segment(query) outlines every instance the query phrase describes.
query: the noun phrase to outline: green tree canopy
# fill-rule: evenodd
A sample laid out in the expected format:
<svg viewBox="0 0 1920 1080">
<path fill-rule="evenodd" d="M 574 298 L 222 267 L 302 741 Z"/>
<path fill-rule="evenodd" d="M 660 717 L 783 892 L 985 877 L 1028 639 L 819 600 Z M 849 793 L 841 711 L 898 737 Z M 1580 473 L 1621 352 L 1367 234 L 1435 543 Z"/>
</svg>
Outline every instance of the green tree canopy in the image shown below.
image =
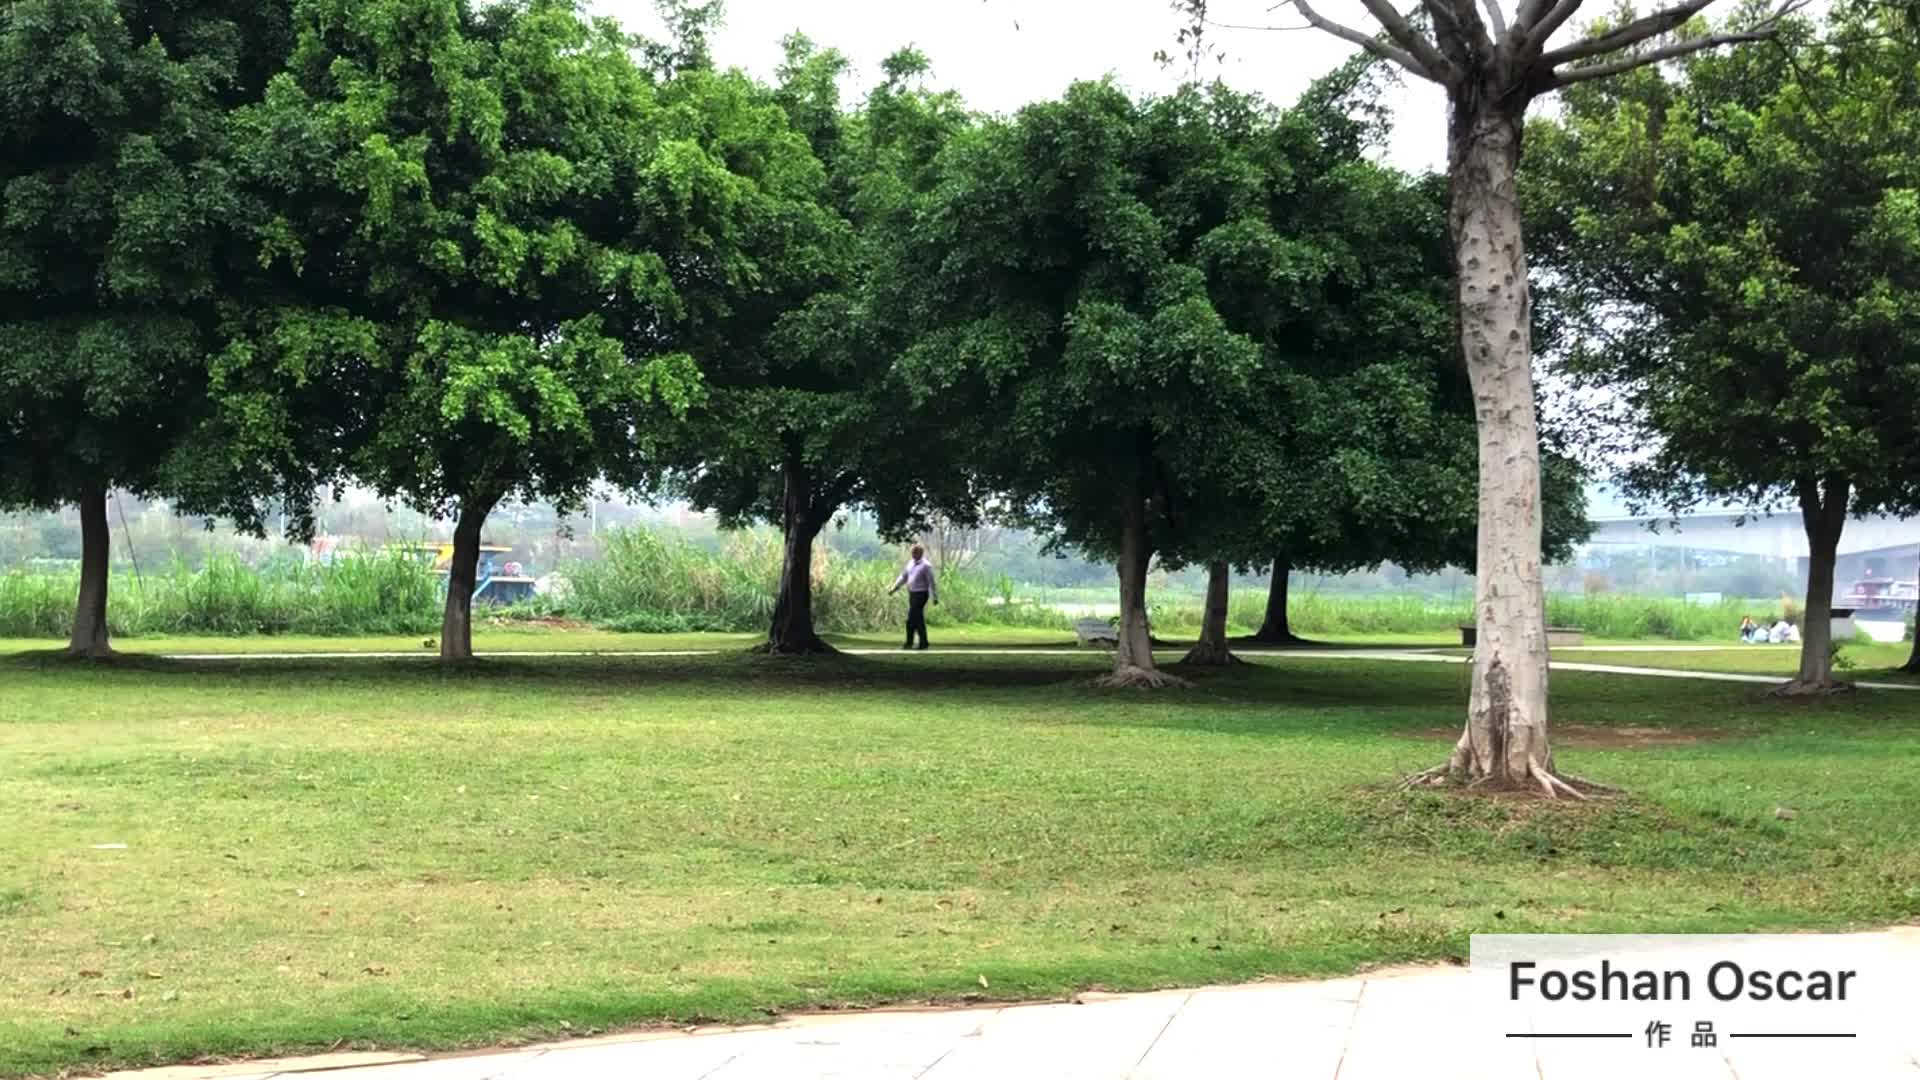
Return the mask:
<svg viewBox="0 0 1920 1080">
<path fill-rule="evenodd" d="M 1800 509 L 1812 553 L 1799 688 L 1831 686 L 1829 618 L 1836 547 L 1848 514 L 1912 510 L 1920 500 L 1916 398 L 1920 391 L 1920 79 L 1915 74 L 1920 55 L 1898 25 L 1848 19 L 1835 24 L 1824 40 L 1797 26 L 1790 51 L 1763 45 L 1693 59 L 1673 75 L 1654 69 L 1570 94 L 1565 120 L 1535 125 L 1526 181 L 1556 310 L 1576 334 L 1567 352 L 1570 370 L 1621 395 L 1637 460 L 1623 470 L 1629 496 L 1678 511 L 1709 497 Z"/>
<path fill-rule="evenodd" d="M 1386 527 L 1435 517 L 1450 488 L 1377 457 L 1415 448 L 1415 458 L 1446 470 L 1458 417 L 1435 411 L 1444 384 L 1459 386 L 1447 306 L 1445 232 L 1434 185 L 1413 183 L 1362 159 L 1372 128 L 1347 112 L 1348 93 L 1368 101 L 1355 69 L 1285 112 L 1217 86 L 1136 104 L 1110 84 L 1077 84 L 1062 101 L 1034 106 L 955 144 L 944 164 L 947 174 L 916 230 L 929 331 L 910 356 L 914 380 L 930 393 L 963 386 L 1009 418 L 979 450 L 980 468 L 1058 542 L 1118 559 L 1122 590 L 1121 681 L 1155 681 L 1143 606 L 1147 560 L 1255 564 L 1294 546 L 1303 564 L 1380 561 L 1351 521 Z"/>
<path fill-rule="evenodd" d="M 600 475 L 648 451 L 664 411 L 684 406 L 696 392 L 697 374 L 663 329 L 686 308 L 681 283 L 741 273 L 708 222 L 726 219 L 740 182 L 707 152 L 697 117 L 665 108 L 614 23 L 585 19 L 570 0 L 473 5 L 460 0 L 303 0 L 294 60 L 247 119 L 248 175 L 264 262 L 278 277 L 234 365 L 244 376 L 300 386 L 298 423 L 324 418 L 335 430 L 342 467 L 363 482 L 426 513 L 458 518 L 441 655 L 471 656 L 469 610 L 482 527 L 492 507 L 509 498 L 575 505 Z"/>
<path fill-rule="evenodd" d="M 741 291 L 715 294 L 715 304 L 691 313 L 682 329 L 699 360 L 708 394 L 693 410 L 673 455 L 662 461 L 666 487 L 731 524 L 767 520 L 782 527 L 787 550 L 765 649 L 784 654 L 825 650 L 814 629 L 810 580 L 814 540 L 836 515 L 855 506 L 873 509 L 885 531 L 898 535 L 951 483 L 939 431 L 916 431 L 917 417 L 891 366 L 903 333 L 880 298 L 909 196 L 927 184 L 930 161 L 951 132 L 968 123 L 957 99 L 909 85 L 925 68 L 925 59 L 907 52 L 889 60 L 889 76 L 858 111 L 844 108 L 839 94 L 845 59 L 797 34 L 785 39 L 786 59 L 775 87 L 759 87 L 738 72 L 682 70 L 668 93 L 728 106 L 707 123 L 726 160 L 758 181 L 753 230 L 741 243 L 765 267 Z"/>
<path fill-rule="evenodd" d="M 287 3 L 13 0 L 0 8 L 0 507 L 47 509 L 77 503 L 83 523 L 83 573 L 71 652 L 91 657 L 109 654 L 106 626 L 108 547 L 105 500 L 111 488 L 170 496 L 191 512 L 232 515 L 243 527 L 260 528 L 258 497 L 281 488 L 274 475 L 228 441 L 216 417 L 209 357 L 222 348 L 226 324 L 245 303 L 243 238 L 228 226 L 237 205 L 224 114 L 258 96 L 288 47 Z"/>
</svg>

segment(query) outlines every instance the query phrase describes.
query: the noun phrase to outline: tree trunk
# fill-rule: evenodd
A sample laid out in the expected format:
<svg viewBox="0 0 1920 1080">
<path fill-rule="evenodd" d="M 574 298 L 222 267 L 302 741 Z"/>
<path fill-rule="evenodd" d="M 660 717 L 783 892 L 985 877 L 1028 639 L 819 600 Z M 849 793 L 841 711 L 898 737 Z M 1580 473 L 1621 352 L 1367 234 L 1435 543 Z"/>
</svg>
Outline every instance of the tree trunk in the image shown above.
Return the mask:
<svg viewBox="0 0 1920 1080">
<path fill-rule="evenodd" d="M 1292 633 L 1288 611 L 1291 564 L 1283 557 L 1277 557 L 1274 562 L 1263 623 L 1250 640 L 1265 644 L 1302 644 L 1303 640 Z"/>
<path fill-rule="evenodd" d="M 1913 630 L 1914 642 L 1909 661 L 1901 670 L 1906 673 L 1920 674 L 1920 604 L 1917 603 L 1913 621 L 1915 625 Z M 1920 580 L 1919 575 L 1916 580 Z"/>
<path fill-rule="evenodd" d="M 1455 247 L 1459 331 L 1476 405 L 1479 453 L 1479 504 L 1476 580 L 1477 638 L 1466 727 L 1447 765 L 1417 779 L 1538 790 L 1548 796 L 1580 793 L 1553 773 L 1548 737 L 1548 657 L 1543 580 L 1540 454 L 1530 339 L 1530 301 L 1516 177 L 1526 94 L 1488 87 L 1455 91 L 1450 133 L 1451 232 Z"/>
<path fill-rule="evenodd" d="M 1195 647 L 1186 654 L 1183 663 L 1195 666 L 1233 666 L 1243 662 L 1230 651 L 1226 631 L 1231 568 L 1225 562 L 1214 562 L 1209 565 L 1209 579 L 1200 638 Z"/>
<path fill-rule="evenodd" d="M 824 523 L 819 521 L 813 503 L 812 477 L 805 463 L 797 453 L 790 453 L 783 468 L 784 482 L 782 517 L 784 556 L 778 593 L 767 640 L 755 651 L 779 655 L 816 655 L 835 651 L 815 633 L 811 600 L 811 570 L 813 543 Z"/>
<path fill-rule="evenodd" d="M 1809 571 L 1801 631 L 1802 646 L 1798 676 L 1777 692 L 1790 695 L 1829 692 L 1840 687 L 1833 678 L 1832 599 L 1838 546 L 1851 496 L 1850 481 L 1833 476 L 1826 481 L 1824 494 L 1818 482 L 1804 481 L 1799 486 L 1804 529 L 1809 541 Z"/>
<path fill-rule="evenodd" d="M 440 656 L 443 661 L 464 661 L 473 659 L 471 617 L 473 596 L 477 583 L 477 568 L 482 529 L 495 500 L 470 498 L 463 501 L 456 525 L 440 643 Z"/>
<path fill-rule="evenodd" d="M 78 501 L 82 535 L 81 577 L 75 617 L 67 655 L 72 658 L 98 660 L 112 658 L 106 615 L 110 568 L 110 535 L 106 510 L 107 490 L 103 484 L 87 490 Z"/>
<path fill-rule="evenodd" d="M 1121 540 L 1117 567 L 1120 590 L 1120 613 L 1113 673 L 1100 681 L 1105 686 L 1155 688 L 1187 684 L 1182 680 L 1159 671 L 1154 661 L 1151 634 L 1146 615 L 1145 587 L 1152 551 L 1147 532 L 1144 498 L 1130 486 L 1121 506 Z"/>
</svg>

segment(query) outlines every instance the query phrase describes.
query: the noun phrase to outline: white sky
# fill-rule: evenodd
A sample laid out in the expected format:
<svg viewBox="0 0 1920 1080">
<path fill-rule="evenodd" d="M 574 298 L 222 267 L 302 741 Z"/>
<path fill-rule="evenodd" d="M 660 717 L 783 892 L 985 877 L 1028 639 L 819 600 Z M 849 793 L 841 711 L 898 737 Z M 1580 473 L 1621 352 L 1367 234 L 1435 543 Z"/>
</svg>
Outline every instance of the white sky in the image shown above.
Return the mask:
<svg viewBox="0 0 1920 1080">
<path fill-rule="evenodd" d="M 932 60 L 931 86 L 958 90 L 975 109 L 1008 113 L 1028 103 L 1055 97 L 1074 81 L 1111 75 L 1135 94 L 1168 92 L 1192 75 L 1176 39 L 1182 20 L 1164 0 L 727 0 L 727 24 L 713 42 L 717 62 L 770 79 L 780 60 L 780 38 L 798 28 L 823 46 L 838 48 L 858 65 L 846 89 L 854 98 L 878 81 L 878 63 L 901 46 L 918 45 Z M 1224 62 L 1209 62 L 1200 73 L 1284 105 L 1354 52 L 1354 47 L 1311 29 L 1287 32 L 1209 31 L 1215 46 L 1228 51 Z M 1438 89 L 1409 76 L 1394 96 L 1395 130 L 1385 158 L 1409 171 L 1441 168 L 1444 162 L 1444 97 Z M 1287 10 L 1266 13 L 1267 0 L 1215 0 L 1213 19 L 1242 24 L 1299 23 Z M 650 0 L 591 0 L 596 13 L 615 16 L 633 31 L 656 35 L 661 27 Z M 1363 9 L 1354 0 L 1329 0 L 1324 14 L 1370 28 Z M 1153 57 L 1161 49 L 1177 57 L 1173 67 L 1162 67 Z"/>
</svg>

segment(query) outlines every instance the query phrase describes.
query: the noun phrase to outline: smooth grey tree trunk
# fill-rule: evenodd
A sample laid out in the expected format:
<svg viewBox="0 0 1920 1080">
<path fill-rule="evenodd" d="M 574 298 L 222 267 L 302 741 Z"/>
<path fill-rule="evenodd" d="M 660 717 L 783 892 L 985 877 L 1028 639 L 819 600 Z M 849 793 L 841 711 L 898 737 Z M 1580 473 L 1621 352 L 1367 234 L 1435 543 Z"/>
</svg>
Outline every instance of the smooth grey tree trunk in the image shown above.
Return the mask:
<svg viewBox="0 0 1920 1080">
<path fill-rule="evenodd" d="M 790 456 L 784 467 L 784 482 L 782 519 L 784 550 L 781 580 L 767 640 L 756 652 L 783 655 L 813 655 L 835 651 L 815 632 L 812 607 L 811 578 L 813 544 L 823 524 L 817 521 L 814 511 L 811 478 L 805 462 Z"/>
<path fill-rule="evenodd" d="M 1501 96 L 1495 86 L 1479 94 L 1456 96 L 1450 134 L 1451 228 L 1455 245 L 1459 328 L 1477 411 L 1480 485 L 1475 609 L 1477 636 L 1467 723 L 1447 766 L 1431 775 L 1492 787 L 1537 788 L 1549 795 L 1579 792 L 1554 775 L 1548 736 L 1548 656 L 1543 579 L 1540 456 L 1530 337 L 1530 304 L 1517 183 L 1525 95 Z"/>
<path fill-rule="evenodd" d="M 1580 11 L 1582 0 L 1532 0 L 1508 6 L 1471 0 L 1426 0 L 1417 20 L 1388 0 L 1362 0 L 1382 32 L 1372 34 L 1321 15 L 1308 0 L 1292 0 L 1291 7 L 1311 25 L 1445 88 L 1448 99 L 1450 226 L 1454 249 L 1458 328 L 1474 395 L 1479 435 L 1479 505 L 1475 608 L 1478 635 L 1466 727 L 1447 764 L 1410 778 L 1409 783 L 1461 783 L 1534 789 L 1550 797 L 1584 792 L 1554 774 L 1548 739 L 1549 672 L 1542 563 L 1540 449 L 1532 373 L 1530 302 L 1516 178 L 1526 109 L 1539 94 L 1722 45 L 1771 38 L 1797 5 L 1783 2 L 1750 27 L 1637 49 L 1643 43 L 1673 34 L 1713 0 L 1678 2 L 1550 49 L 1555 33 Z M 1207 26 L 1208 0 L 1183 0 L 1178 6 L 1194 16 L 1196 36 Z"/>
<path fill-rule="evenodd" d="M 1850 482 L 1833 476 L 1823 488 L 1810 480 L 1799 485 L 1803 524 L 1809 543 L 1809 577 L 1804 605 L 1799 672 L 1794 680 L 1779 689 L 1782 694 L 1822 693 L 1838 688 L 1833 676 L 1832 599 L 1839 542 L 1851 496 Z"/>
<path fill-rule="evenodd" d="M 1209 565 L 1209 579 L 1199 641 L 1186 655 L 1183 662 L 1195 666 L 1230 666 L 1242 663 L 1230 650 L 1226 632 L 1231 571 L 1228 563 L 1214 562 Z"/>
<path fill-rule="evenodd" d="M 67 656 L 80 659 L 107 659 L 115 655 L 110 646 L 107 619 L 107 608 L 110 566 L 110 535 L 106 509 L 107 489 L 103 485 L 89 489 L 78 501 L 82 535 L 81 575 L 75 616 Z"/>
<path fill-rule="evenodd" d="M 454 662 L 471 660 L 473 656 L 472 639 L 472 601 L 477 582 L 477 566 L 483 526 L 493 504 L 492 499 L 481 502 L 466 500 L 463 504 L 456 526 L 440 642 L 440 656 L 443 661 Z"/>
</svg>

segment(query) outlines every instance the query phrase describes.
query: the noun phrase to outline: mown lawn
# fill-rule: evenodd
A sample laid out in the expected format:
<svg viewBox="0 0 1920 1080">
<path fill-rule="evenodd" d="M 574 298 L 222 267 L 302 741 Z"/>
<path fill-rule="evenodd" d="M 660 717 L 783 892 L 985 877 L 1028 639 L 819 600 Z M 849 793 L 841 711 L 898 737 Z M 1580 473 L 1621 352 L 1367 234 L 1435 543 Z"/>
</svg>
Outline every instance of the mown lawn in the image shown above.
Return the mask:
<svg viewBox="0 0 1920 1080">
<path fill-rule="evenodd" d="M 1737 646 L 1709 651 L 1633 652 L 1564 650 L 1553 652 L 1556 660 L 1668 669 L 1683 669 L 1721 673 L 1770 675 L 1788 679 L 1797 673 L 1800 655 L 1799 646 Z M 1836 672 L 1837 677 L 1848 680 L 1920 682 L 1920 678 L 1899 671 L 1911 655 L 1912 643 L 1897 644 L 1850 644 L 1843 648 Z"/>
<path fill-rule="evenodd" d="M 1397 791 L 1392 778 L 1441 759 L 1467 677 L 1456 666 L 1290 658 L 1208 677 L 1194 691 L 1113 695 L 1087 687 L 1102 661 L 1088 654 L 966 656 L 934 653 L 795 663 L 737 657 L 501 660 L 450 673 L 413 661 L 133 663 L 87 670 L 25 654 L 0 662 L 0 1075 L 369 1044 L 440 1049 L 654 1022 L 749 1018 L 770 1010 L 906 999 L 1004 998 L 1351 971 L 1368 964 L 1464 956 L 1472 931 L 1719 931 L 1888 924 L 1920 915 L 1920 700 L 1889 692 L 1816 703 L 1774 703 L 1750 687 L 1563 673 L 1554 678 L 1561 767 L 1628 790 L 1630 797 L 1580 807 Z"/>
</svg>

